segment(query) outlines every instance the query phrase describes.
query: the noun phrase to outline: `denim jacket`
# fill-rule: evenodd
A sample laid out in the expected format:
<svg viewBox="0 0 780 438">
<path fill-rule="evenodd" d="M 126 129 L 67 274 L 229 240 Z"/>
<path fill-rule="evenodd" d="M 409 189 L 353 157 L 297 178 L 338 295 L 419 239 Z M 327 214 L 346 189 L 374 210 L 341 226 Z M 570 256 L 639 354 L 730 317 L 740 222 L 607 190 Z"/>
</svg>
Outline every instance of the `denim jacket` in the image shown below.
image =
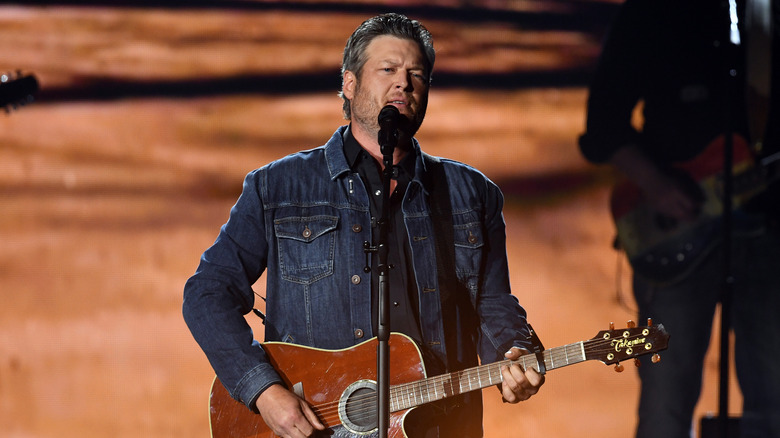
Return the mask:
<svg viewBox="0 0 780 438">
<path fill-rule="evenodd" d="M 271 384 L 281 382 L 243 316 L 253 309 L 255 295 L 251 287 L 265 271 L 267 284 L 265 340 L 287 342 L 324 349 L 347 348 L 372 338 L 370 275 L 363 270 L 367 261 L 363 241 L 372 241 L 368 195 L 359 176 L 351 171 L 343 153 L 341 126 L 324 146 L 290 155 L 247 174 L 243 190 L 213 245 L 203 253 L 198 269 L 185 286 L 183 308 L 184 319 L 221 380 L 233 397 L 254 409 L 254 400 Z M 423 183 L 426 165 L 415 139 L 417 152 L 416 175 L 403 198 L 402 209 L 411 247 L 414 273 L 418 287 L 420 321 L 424 347 L 443 362 L 449 353 L 465 364 L 476 363 L 475 351 L 484 363 L 496 361 L 512 346 L 528 348 L 526 314 L 510 291 L 502 210 L 503 196 L 497 186 L 475 169 L 451 160 L 441 160 L 450 188 L 457 279 L 479 321 L 470 337 L 459 316 L 453 326 L 461 332 L 455 345 L 445 345 L 438 288 L 434 226 L 429 211 L 429 195 Z"/>
</svg>

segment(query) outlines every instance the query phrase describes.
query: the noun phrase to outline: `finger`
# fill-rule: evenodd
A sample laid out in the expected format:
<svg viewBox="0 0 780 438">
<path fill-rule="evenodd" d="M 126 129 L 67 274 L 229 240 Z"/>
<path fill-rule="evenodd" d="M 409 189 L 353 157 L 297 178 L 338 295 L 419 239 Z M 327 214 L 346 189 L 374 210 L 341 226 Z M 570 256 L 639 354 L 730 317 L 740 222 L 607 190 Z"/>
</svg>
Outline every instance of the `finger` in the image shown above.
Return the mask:
<svg viewBox="0 0 780 438">
<path fill-rule="evenodd" d="M 276 419 L 275 426 L 271 428 L 279 437 L 300 438 L 310 437 L 314 429 L 303 412 L 297 411 L 293 406 L 293 411 L 284 414 Z"/>
<path fill-rule="evenodd" d="M 512 403 L 516 403 L 525 399 L 523 391 L 523 385 L 527 380 L 518 365 L 511 366 L 502 368 L 502 374 L 503 380 L 501 388 L 502 395 L 507 402 Z"/>
<path fill-rule="evenodd" d="M 545 380 L 545 375 L 538 372 L 535 369 L 531 368 L 526 370 L 525 374 L 526 379 L 534 390 L 535 390 L 534 395 L 538 390 L 543 384 Z"/>
<path fill-rule="evenodd" d="M 310 436 L 312 432 L 304 432 L 305 426 L 301 425 L 304 423 L 309 424 L 304 421 L 304 422 L 293 424 L 288 426 L 280 427 L 279 430 L 275 430 L 275 434 L 281 437 L 298 438 L 305 438 Z M 311 426 L 308 427 L 311 429 Z"/>
<path fill-rule="evenodd" d="M 702 203 L 684 191 L 676 191 L 674 199 L 677 208 L 685 219 L 695 219 L 699 212 Z"/>
<path fill-rule="evenodd" d="M 307 422 L 302 422 L 296 425 L 291 436 L 295 438 L 304 438 L 311 437 L 314 431 L 310 424 Z"/>
<path fill-rule="evenodd" d="M 513 347 L 503 355 L 508 359 L 511 360 L 515 360 L 521 356 L 528 353 L 528 350 L 522 349 L 517 347 Z"/>
<path fill-rule="evenodd" d="M 506 366 L 502 366 L 501 369 L 502 379 L 502 383 L 498 387 L 502 395 L 503 401 L 511 403 L 516 403 L 514 393 L 511 388 L 512 382 L 511 374 Z"/>
<path fill-rule="evenodd" d="M 309 437 L 313 435 L 314 429 L 308 421 L 304 421 L 299 424 L 296 424 L 296 432 L 295 437 L 301 436 L 299 437 Z"/>
<path fill-rule="evenodd" d="M 303 412 L 305 417 L 308 421 L 310 425 L 319 430 L 324 430 L 325 426 L 322 424 L 313 410 L 305 401 L 301 400 L 301 408 Z"/>
</svg>

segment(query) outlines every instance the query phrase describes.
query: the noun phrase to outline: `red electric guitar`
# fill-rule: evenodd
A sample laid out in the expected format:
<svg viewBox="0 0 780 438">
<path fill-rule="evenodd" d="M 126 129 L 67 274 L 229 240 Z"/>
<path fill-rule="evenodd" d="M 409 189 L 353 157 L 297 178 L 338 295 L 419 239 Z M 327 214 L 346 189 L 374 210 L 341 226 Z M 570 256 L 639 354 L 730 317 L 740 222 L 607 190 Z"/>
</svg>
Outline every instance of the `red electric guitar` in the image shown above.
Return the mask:
<svg viewBox="0 0 780 438">
<path fill-rule="evenodd" d="M 645 201 L 639 187 L 628 181 L 618 184 L 613 191 L 611 201 L 611 212 L 616 225 L 618 242 L 624 250 L 633 269 L 647 278 L 663 283 L 670 283 L 682 278 L 713 250 L 721 240 L 721 222 L 723 207 L 722 175 L 725 137 L 720 135 L 702 153 L 693 159 L 676 167 L 685 172 L 697 183 L 704 197 L 700 214 L 694 222 L 675 222 L 655 211 Z M 778 169 L 780 162 L 780 154 L 774 154 L 756 162 L 745 140 L 739 136 L 734 136 L 733 147 L 733 189 L 732 204 L 735 209 L 760 192 L 780 175 Z"/>
<path fill-rule="evenodd" d="M 277 342 L 266 342 L 263 347 L 271 362 L 289 388 L 309 403 L 318 417 L 329 429 L 327 436 L 358 438 L 377 435 L 376 360 L 376 340 L 372 339 L 349 349 L 339 350 L 324 350 Z M 388 438 L 407 437 L 403 425 L 406 415 L 417 406 L 449 397 L 499 384 L 502 380 L 501 367 L 510 364 L 507 360 L 428 378 L 425 373 L 421 352 L 412 339 L 400 334 L 392 334 L 389 341 L 391 362 L 390 369 L 390 413 Z M 551 370 L 589 360 L 598 360 L 608 364 L 615 364 L 618 371 L 623 370 L 620 361 L 664 350 L 667 346 L 669 335 L 662 325 L 635 327 L 631 321 L 626 329 L 601 331 L 592 339 L 542 351 L 545 370 Z M 271 438 L 276 436 L 266 425 L 261 417 L 230 397 L 220 381 L 215 378 L 210 399 L 210 415 L 212 438 L 243 437 Z M 514 361 L 524 368 L 540 369 L 536 354 L 527 354 Z"/>
</svg>

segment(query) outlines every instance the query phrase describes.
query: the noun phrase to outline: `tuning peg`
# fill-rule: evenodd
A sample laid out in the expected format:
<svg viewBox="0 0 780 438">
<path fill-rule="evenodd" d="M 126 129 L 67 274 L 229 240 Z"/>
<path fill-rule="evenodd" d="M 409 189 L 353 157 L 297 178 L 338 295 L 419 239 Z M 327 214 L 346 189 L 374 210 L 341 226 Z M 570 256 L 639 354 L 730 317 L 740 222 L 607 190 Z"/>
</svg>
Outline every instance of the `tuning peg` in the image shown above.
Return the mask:
<svg viewBox="0 0 780 438">
<path fill-rule="evenodd" d="M 615 326 L 614 327 L 614 322 L 610 322 L 609 324 L 609 328 L 610 330 L 614 330 Z"/>
<path fill-rule="evenodd" d="M 658 353 L 654 353 L 651 357 L 651 361 L 654 363 L 656 363 L 660 362 L 661 358 L 661 357 Z"/>
<path fill-rule="evenodd" d="M 638 358 L 634 358 L 634 363 L 637 368 L 639 368 L 641 365 L 641 363 L 639 359 Z"/>
<path fill-rule="evenodd" d="M 647 325 L 648 327 L 652 327 L 653 323 L 653 322 L 652 318 L 648 318 L 647 321 Z"/>
<path fill-rule="evenodd" d="M 618 363 L 617 363 L 614 368 L 616 372 L 618 372 L 619 373 L 624 371 L 624 368 L 622 364 Z"/>
<path fill-rule="evenodd" d="M 636 323 L 632 320 L 628 320 L 627 322 L 627 326 L 628 328 L 632 328 L 636 327 Z"/>
</svg>

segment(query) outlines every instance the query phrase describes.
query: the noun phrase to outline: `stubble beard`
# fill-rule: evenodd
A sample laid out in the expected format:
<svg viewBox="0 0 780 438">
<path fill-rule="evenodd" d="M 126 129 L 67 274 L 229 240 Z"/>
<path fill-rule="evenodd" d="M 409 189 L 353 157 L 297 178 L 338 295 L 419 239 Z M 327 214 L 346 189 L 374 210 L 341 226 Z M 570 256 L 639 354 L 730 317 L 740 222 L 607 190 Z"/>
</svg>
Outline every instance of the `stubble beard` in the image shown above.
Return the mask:
<svg viewBox="0 0 780 438">
<path fill-rule="evenodd" d="M 377 138 L 380 128 L 378 122 L 378 116 L 381 109 L 371 97 L 371 95 L 363 89 L 358 81 L 355 90 L 355 95 L 350 103 L 351 109 L 351 118 L 353 123 L 359 124 L 364 131 L 374 138 Z M 399 129 L 399 142 L 405 144 L 410 141 L 420 127 L 425 115 L 425 101 L 415 114 L 412 120 L 402 113 Z"/>
<path fill-rule="evenodd" d="M 358 83 L 355 90 L 355 95 L 350 103 L 351 109 L 352 122 L 359 125 L 363 130 L 373 138 L 377 137 L 379 132 L 378 115 L 380 110 L 371 98 Z"/>
</svg>

